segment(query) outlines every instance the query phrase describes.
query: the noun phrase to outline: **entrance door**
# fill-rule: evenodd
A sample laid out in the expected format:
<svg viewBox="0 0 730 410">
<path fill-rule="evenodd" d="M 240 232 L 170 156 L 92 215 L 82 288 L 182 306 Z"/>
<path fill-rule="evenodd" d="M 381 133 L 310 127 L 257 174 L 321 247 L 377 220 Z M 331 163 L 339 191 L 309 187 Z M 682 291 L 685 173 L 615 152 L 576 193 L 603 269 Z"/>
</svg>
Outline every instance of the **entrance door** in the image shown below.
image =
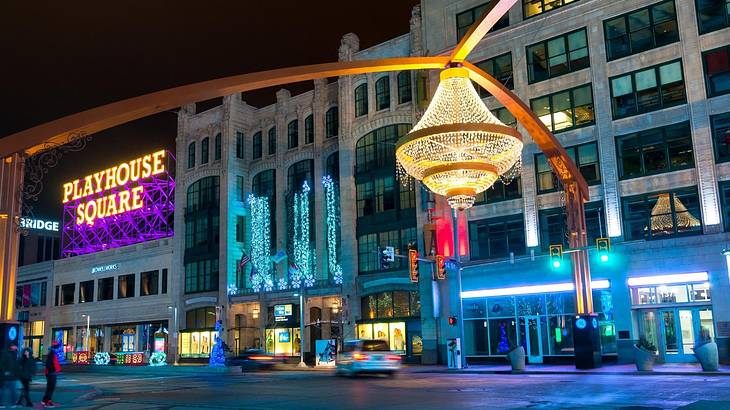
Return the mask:
<svg viewBox="0 0 730 410">
<path fill-rule="evenodd" d="M 526 316 L 524 319 L 524 329 L 526 353 L 528 358 L 528 363 L 543 363 L 542 339 L 541 322 L 539 316 Z"/>
<path fill-rule="evenodd" d="M 693 349 L 697 341 L 714 336 L 714 326 L 712 320 L 712 310 L 708 307 L 690 307 L 686 308 L 667 308 L 655 310 L 645 310 L 640 312 L 640 332 L 659 349 L 659 353 L 665 362 L 694 362 Z"/>
</svg>

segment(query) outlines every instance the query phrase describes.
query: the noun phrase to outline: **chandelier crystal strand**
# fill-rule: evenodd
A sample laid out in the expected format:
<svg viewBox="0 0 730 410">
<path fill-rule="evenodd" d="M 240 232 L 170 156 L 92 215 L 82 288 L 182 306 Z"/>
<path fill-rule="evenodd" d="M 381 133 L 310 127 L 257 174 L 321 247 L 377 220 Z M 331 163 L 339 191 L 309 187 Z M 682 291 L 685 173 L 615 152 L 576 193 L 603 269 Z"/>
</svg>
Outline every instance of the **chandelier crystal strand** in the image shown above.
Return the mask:
<svg viewBox="0 0 730 410">
<path fill-rule="evenodd" d="M 511 179 L 513 171 L 520 158 L 523 145 L 520 134 L 514 129 L 505 125 L 488 110 L 471 83 L 468 70 L 461 68 L 449 68 L 441 72 L 440 83 L 426 112 L 410 133 L 399 140 L 396 149 L 399 173 L 405 173 L 423 182 L 431 191 L 447 197 L 450 205 L 454 208 L 463 210 L 472 206 L 476 195 L 492 186 L 497 179 L 504 175 Z"/>
</svg>

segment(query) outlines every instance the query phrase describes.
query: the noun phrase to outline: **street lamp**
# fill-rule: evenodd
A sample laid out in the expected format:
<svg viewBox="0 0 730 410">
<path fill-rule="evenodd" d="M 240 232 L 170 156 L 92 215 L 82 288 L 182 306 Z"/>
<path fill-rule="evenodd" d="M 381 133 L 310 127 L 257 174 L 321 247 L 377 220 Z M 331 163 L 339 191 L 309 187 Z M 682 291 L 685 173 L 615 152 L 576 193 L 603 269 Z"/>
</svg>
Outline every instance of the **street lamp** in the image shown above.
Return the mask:
<svg viewBox="0 0 730 410">
<path fill-rule="evenodd" d="M 178 310 L 177 306 L 168 306 L 168 310 L 172 310 L 173 312 L 174 333 L 173 334 L 174 338 L 175 354 L 175 359 L 174 364 L 177 365 L 178 363 L 179 352 L 178 349 Z"/>
<path fill-rule="evenodd" d="M 304 361 L 303 341 L 304 335 L 304 293 L 304 289 L 303 278 L 302 281 L 302 287 L 299 293 L 294 293 L 293 296 L 299 297 L 300 305 L 300 333 L 299 337 L 300 343 L 299 347 L 300 351 L 300 361 L 297 367 L 307 367 Z"/>
<path fill-rule="evenodd" d="M 86 318 L 87 320 L 85 343 L 86 345 L 86 351 L 90 353 L 89 347 L 90 327 L 90 316 L 87 314 L 82 314 L 81 316 Z"/>
</svg>

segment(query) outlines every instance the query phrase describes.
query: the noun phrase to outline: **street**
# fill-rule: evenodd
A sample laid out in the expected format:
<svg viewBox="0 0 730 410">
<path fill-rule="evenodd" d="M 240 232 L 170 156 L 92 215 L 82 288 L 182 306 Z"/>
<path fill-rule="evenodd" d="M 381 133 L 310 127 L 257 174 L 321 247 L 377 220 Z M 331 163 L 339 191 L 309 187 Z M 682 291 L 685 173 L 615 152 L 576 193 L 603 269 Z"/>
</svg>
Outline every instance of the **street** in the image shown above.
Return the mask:
<svg viewBox="0 0 730 410">
<path fill-rule="evenodd" d="M 513 375 L 424 373 L 407 370 L 392 378 L 376 376 L 351 379 L 336 377 L 329 372 L 315 371 L 280 371 L 249 374 L 231 373 L 153 373 L 142 371 L 135 373 L 91 372 L 66 372 L 60 380 L 58 400 L 64 408 L 113 409 L 362 409 L 436 409 L 459 408 L 492 409 L 535 408 L 542 409 L 575 408 L 610 409 L 730 409 L 730 376 L 618 375 Z M 34 383 L 33 399 L 38 400 L 43 381 L 40 377 Z"/>
</svg>

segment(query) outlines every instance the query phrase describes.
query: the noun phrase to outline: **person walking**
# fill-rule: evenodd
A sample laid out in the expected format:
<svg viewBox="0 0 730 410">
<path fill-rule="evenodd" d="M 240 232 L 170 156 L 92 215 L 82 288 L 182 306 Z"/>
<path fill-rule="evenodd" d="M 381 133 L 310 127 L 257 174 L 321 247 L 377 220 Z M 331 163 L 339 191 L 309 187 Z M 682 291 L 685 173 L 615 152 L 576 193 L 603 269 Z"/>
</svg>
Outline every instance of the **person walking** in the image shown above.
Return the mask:
<svg viewBox="0 0 730 410">
<path fill-rule="evenodd" d="M 11 407 L 15 407 L 18 400 L 17 393 L 17 385 L 19 369 L 18 367 L 17 346 L 11 343 L 7 351 L 2 352 L 2 356 L 0 358 L 1 366 L 3 373 L 3 398 L 8 397 Z"/>
<path fill-rule="evenodd" d="M 19 377 L 22 384 L 22 390 L 20 398 L 17 403 L 19 405 L 23 405 L 23 401 L 25 401 L 25 407 L 33 407 L 33 405 L 29 393 L 30 383 L 35 372 L 35 361 L 29 348 L 24 348 L 21 354 L 21 357 L 19 361 Z"/>
<path fill-rule="evenodd" d="M 56 386 L 57 376 L 61 371 L 61 367 L 56 352 L 59 347 L 58 343 L 53 345 L 48 351 L 45 362 L 45 372 L 47 383 L 45 393 L 43 397 L 42 402 L 45 407 L 57 407 L 57 404 L 52 401 L 52 396 Z"/>
</svg>

